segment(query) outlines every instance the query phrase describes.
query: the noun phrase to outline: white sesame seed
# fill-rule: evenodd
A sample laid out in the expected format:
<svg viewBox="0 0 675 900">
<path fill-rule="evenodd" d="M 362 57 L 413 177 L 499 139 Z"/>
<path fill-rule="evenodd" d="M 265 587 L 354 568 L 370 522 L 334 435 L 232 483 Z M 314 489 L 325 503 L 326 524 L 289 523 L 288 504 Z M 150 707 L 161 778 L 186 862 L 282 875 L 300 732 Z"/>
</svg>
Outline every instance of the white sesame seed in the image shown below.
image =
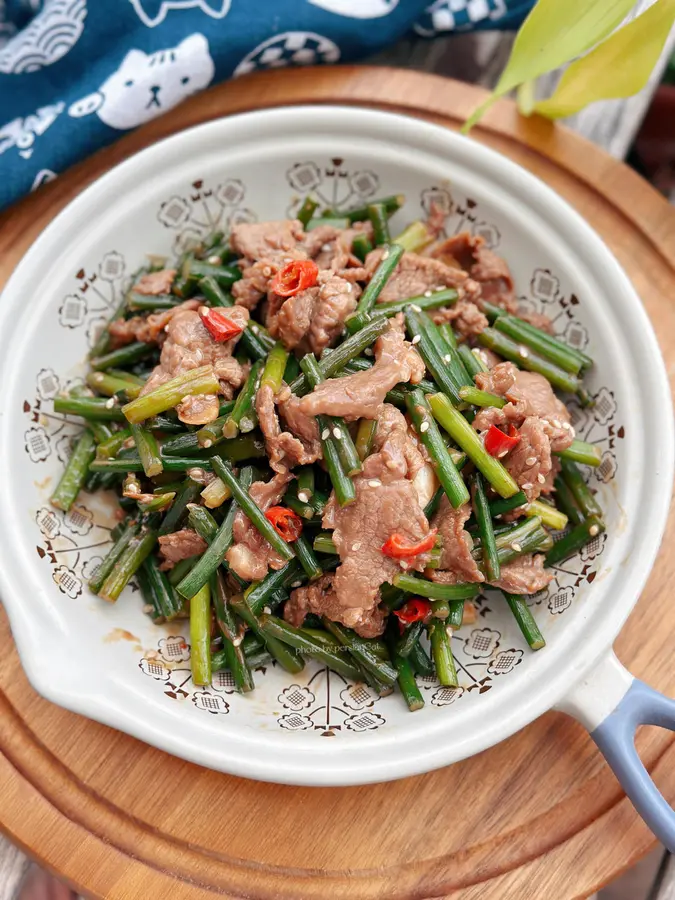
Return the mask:
<svg viewBox="0 0 675 900">
<path fill-rule="evenodd" d="M 449 363 L 451 362 L 451 356 L 450 354 L 446 354 L 443 358 L 444 362 Z"/>
<path fill-rule="evenodd" d="M 524 359 L 528 358 L 529 354 L 529 350 L 524 346 L 520 345 L 518 349 L 518 353 L 520 357 Z"/>
<path fill-rule="evenodd" d="M 322 431 L 321 436 L 322 440 L 327 440 L 330 436 L 330 432 L 328 428 L 326 428 Z"/>
<path fill-rule="evenodd" d="M 533 486 L 533 484 L 529 482 L 525 483 L 524 482 L 521 486 L 523 490 L 528 490 L 532 488 Z"/>
<path fill-rule="evenodd" d="M 377 487 L 381 486 L 381 482 L 378 480 L 374 479 L 368 481 L 368 485 L 373 488 L 377 488 Z"/>
<path fill-rule="evenodd" d="M 598 535 L 599 531 L 600 530 L 598 524 L 594 524 L 589 528 L 589 532 L 590 536 L 594 537 Z"/>
<path fill-rule="evenodd" d="M 373 356 L 373 352 L 372 348 L 369 347 L 364 350 L 364 355 L 368 356 L 369 357 Z"/>
<path fill-rule="evenodd" d="M 272 273 L 272 271 L 271 267 L 267 266 L 263 268 L 263 273 L 264 277 L 270 277 Z"/>
<path fill-rule="evenodd" d="M 347 293 L 351 293 L 353 289 L 353 285 L 351 283 L 347 283 L 347 284 L 345 287 L 345 292 Z"/>
<path fill-rule="evenodd" d="M 105 406 L 108 410 L 114 408 L 115 404 L 115 399 L 116 398 L 112 397 L 106 401 Z"/>
<path fill-rule="evenodd" d="M 136 483 L 131 483 L 126 485 L 125 489 L 126 493 L 131 494 L 136 494 L 140 493 L 140 486 Z"/>
<path fill-rule="evenodd" d="M 540 484 L 544 484 L 546 480 L 545 476 L 542 473 L 538 473 L 537 478 L 537 479 Z"/>
<path fill-rule="evenodd" d="M 271 611 L 271 607 L 267 606 L 266 605 L 263 609 L 263 613 L 267 615 L 271 614 L 272 610 Z"/>
<path fill-rule="evenodd" d="M 204 441 L 202 445 L 204 448 L 208 448 L 211 446 L 213 442 L 209 439 L 208 439 Z"/>
<path fill-rule="evenodd" d="M 321 249 L 323 252 L 327 252 L 331 250 L 332 248 L 330 243 L 326 243 L 322 245 Z"/>
<path fill-rule="evenodd" d="M 574 438 L 576 434 L 575 430 L 571 425 L 569 429 L 570 437 Z"/>
<path fill-rule="evenodd" d="M 201 316 L 207 315 L 209 311 L 208 307 L 204 305 L 203 305 L 198 308 L 198 314 Z"/>
<path fill-rule="evenodd" d="M 421 423 L 420 427 L 420 431 L 421 433 L 425 433 L 429 428 L 429 423 L 425 421 Z"/>
<path fill-rule="evenodd" d="M 301 586 L 302 583 L 299 579 L 298 581 L 294 581 L 291 585 L 292 588 L 296 588 Z"/>
<path fill-rule="evenodd" d="M 411 304 L 411 307 L 414 311 L 419 312 L 421 313 L 422 311 L 421 307 L 416 304 Z"/>
<path fill-rule="evenodd" d="M 430 290 L 426 290 L 423 295 L 425 297 L 431 297 L 432 295 L 432 291 Z"/>
<path fill-rule="evenodd" d="M 153 612 L 154 608 L 152 604 L 145 604 L 143 607 L 143 612 L 146 614 Z"/>
<path fill-rule="evenodd" d="M 165 333 L 168 333 L 169 329 L 169 324 L 165 325 L 163 330 L 164 330 Z"/>
<path fill-rule="evenodd" d="M 556 419 L 553 419 L 552 421 L 552 425 L 557 428 L 561 428 L 562 426 L 560 421 Z"/>
<path fill-rule="evenodd" d="M 243 637 L 241 636 L 237 636 L 237 637 L 233 639 L 232 643 L 234 647 L 239 647 L 243 641 Z"/>
<path fill-rule="evenodd" d="M 306 503 L 310 502 L 309 501 L 309 495 L 305 492 L 298 492 L 298 498 L 301 502 Z"/>
<path fill-rule="evenodd" d="M 445 286 L 443 285 L 436 285 L 435 289 L 434 287 L 434 292 L 436 292 L 441 291 L 445 289 Z"/>
<path fill-rule="evenodd" d="M 498 458 L 502 458 L 506 456 L 508 452 L 508 450 L 503 450 L 498 454 Z"/>
<path fill-rule="evenodd" d="M 94 379 L 96 382 L 100 382 L 104 380 L 104 373 L 100 372 L 98 372 L 94 374 Z"/>
<path fill-rule="evenodd" d="M 220 265 L 222 261 L 221 259 L 222 258 L 217 255 L 213 255 L 207 258 L 207 262 L 212 265 Z"/>
<path fill-rule="evenodd" d="M 340 439 L 342 437 L 342 433 L 340 428 L 339 427 L 335 427 L 334 429 L 333 427 L 333 435 L 336 439 Z"/>
<path fill-rule="evenodd" d="M 383 261 L 387 259 L 389 256 L 389 251 L 387 248 L 382 254 L 381 260 Z"/>
<path fill-rule="evenodd" d="M 520 552 L 522 551 L 522 547 L 519 543 L 515 542 L 511 543 L 511 548 L 516 552 Z"/>
<path fill-rule="evenodd" d="M 414 345 L 420 342 L 422 336 L 418 334 L 413 336 L 411 343 Z"/>
<path fill-rule="evenodd" d="M 361 542 L 355 542 L 352 546 L 351 548 L 353 552 L 357 552 L 361 547 Z"/>
<path fill-rule="evenodd" d="M 400 560 L 399 563 L 401 569 L 406 570 L 408 567 L 408 563 L 404 560 Z"/>
<path fill-rule="evenodd" d="M 531 466 L 535 464 L 537 460 L 535 456 L 531 456 L 533 457 L 528 457 L 525 462 L 527 466 Z"/>
<path fill-rule="evenodd" d="M 563 429 L 568 431 L 571 429 L 571 425 L 569 423 L 565 422 L 561 424 Z"/>
<path fill-rule="evenodd" d="M 450 639 L 453 635 L 453 631 L 452 626 L 448 625 L 447 627 L 446 625 L 446 633 Z"/>
<path fill-rule="evenodd" d="M 259 333 L 259 327 L 256 325 L 252 325 L 251 330 L 253 334 L 258 335 Z"/>
</svg>

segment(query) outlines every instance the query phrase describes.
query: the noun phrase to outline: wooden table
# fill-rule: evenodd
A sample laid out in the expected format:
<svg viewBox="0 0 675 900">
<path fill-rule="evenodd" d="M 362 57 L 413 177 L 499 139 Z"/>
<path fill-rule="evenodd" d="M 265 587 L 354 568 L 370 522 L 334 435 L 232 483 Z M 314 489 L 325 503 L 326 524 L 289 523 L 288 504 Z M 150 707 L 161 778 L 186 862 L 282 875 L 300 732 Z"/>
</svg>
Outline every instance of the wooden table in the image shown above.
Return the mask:
<svg viewBox="0 0 675 900">
<path fill-rule="evenodd" d="M 89 895 L 120 900 L 169 896 L 174 900 L 205 900 L 215 893 L 227 897 L 372 900 L 422 898 L 573 898 L 586 896 L 644 855 L 654 843 L 581 728 L 562 715 L 549 713 L 504 744 L 446 770 L 394 783 L 355 789 L 305 789 L 264 785 L 220 775 L 168 757 L 130 738 L 51 706 L 31 692 L 12 649 L 0 658 L 0 827 L 20 846 Z M 631 277 L 653 319 L 671 372 L 675 369 L 675 213 L 635 173 L 570 132 L 540 120 L 521 121 L 509 102 L 495 106 L 475 135 L 539 175 L 578 208 L 606 240 Z M 485 95 L 479 89 L 427 75 L 399 71 L 355 68 L 268 73 L 211 90 L 86 161 L 0 218 L 0 282 L 6 278 L 25 248 L 47 221 L 90 180 L 139 148 L 181 128 L 228 113 L 266 106 L 311 102 L 354 103 L 400 110 L 455 128 Z M 621 658 L 640 677 L 673 695 L 675 675 L 665 634 L 672 611 L 673 560 L 662 553 L 646 591 L 616 645 Z M 639 752 L 669 800 L 675 800 L 675 746 L 671 734 L 652 730 L 638 734 Z M 1 618 L 0 637 L 12 648 L 5 618 Z M 672 516 L 666 541 L 675 538 L 675 520 Z"/>
</svg>

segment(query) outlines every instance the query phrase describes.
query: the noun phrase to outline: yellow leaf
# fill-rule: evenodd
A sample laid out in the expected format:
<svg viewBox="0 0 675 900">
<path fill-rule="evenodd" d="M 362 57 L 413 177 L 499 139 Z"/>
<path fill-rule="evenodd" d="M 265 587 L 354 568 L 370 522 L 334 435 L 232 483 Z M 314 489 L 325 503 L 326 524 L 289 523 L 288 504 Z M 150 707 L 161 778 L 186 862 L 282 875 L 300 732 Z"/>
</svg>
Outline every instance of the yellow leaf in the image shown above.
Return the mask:
<svg viewBox="0 0 675 900">
<path fill-rule="evenodd" d="M 492 95 L 469 118 L 462 129 L 465 134 L 497 99 L 524 82 L 531 81 L 542 75 L 579 56 L 609 35 L 622 21 L 634 5 L 635 0 L 538 0 L 518 32 L 508 62 Z"/>
<path fill-rule="evenodd" d="M 614 33 L 586 56 L 571 64 L 562 77 L 552 97 L 535 104 L 535 111 L 551 119 L 572 115 L 589 104 L 604 99 L 629 97 L 644 87 L 661 53 L 669 33 L 675 21 L 675 0 L 657 0 L 654 4 L 638 17 Z"/>
</svg>

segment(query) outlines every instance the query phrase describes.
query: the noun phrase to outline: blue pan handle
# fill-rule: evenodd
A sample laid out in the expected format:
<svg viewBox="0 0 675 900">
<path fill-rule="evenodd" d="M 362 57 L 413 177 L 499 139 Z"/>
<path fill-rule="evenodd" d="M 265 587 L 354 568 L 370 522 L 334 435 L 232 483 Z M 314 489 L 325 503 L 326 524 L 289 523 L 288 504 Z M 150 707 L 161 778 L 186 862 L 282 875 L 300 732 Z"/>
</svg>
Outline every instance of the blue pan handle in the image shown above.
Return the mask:
<svg viewBox="0 0 675 900">
<path fill-rule="evenodd" d="M 657 692 L 640 680 L 633 678 L 612 653 L 582 682 L 576 687 L 558 708 L 578 718 L 586 727 L 629 798 L 650 829 L 670 852 L 675 852 L 675 813 L 658 789 L 640 759 L 634 744 L 635 731 L 639 725 L 648 724 L 675 730 L 675 700 Z"/>
</svg>

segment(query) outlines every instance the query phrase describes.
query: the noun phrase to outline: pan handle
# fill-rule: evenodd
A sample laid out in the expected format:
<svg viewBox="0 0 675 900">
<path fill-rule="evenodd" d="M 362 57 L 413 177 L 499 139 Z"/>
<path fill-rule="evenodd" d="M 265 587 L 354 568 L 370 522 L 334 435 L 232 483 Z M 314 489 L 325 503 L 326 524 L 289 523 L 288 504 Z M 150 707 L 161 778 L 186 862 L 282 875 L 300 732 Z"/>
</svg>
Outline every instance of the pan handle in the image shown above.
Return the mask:
<svg viewBox="0 0 675 900">
<path fill-rule="evenodd" d="M 579 720 L 587 729 L 634 806 L 651 830 L 670 852 L 675 852 L 675 812 L 661 794 L 640 759 L 635 747 L 634 738 L 637 727 L 644 724 L 655 725 L 675 730 L 675 701 L 656 691 L 631 675 L 611 651 L 590 674 L 570 691 L 557 708 Z"/>
</svg>

